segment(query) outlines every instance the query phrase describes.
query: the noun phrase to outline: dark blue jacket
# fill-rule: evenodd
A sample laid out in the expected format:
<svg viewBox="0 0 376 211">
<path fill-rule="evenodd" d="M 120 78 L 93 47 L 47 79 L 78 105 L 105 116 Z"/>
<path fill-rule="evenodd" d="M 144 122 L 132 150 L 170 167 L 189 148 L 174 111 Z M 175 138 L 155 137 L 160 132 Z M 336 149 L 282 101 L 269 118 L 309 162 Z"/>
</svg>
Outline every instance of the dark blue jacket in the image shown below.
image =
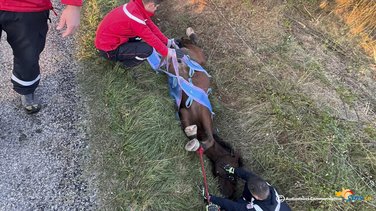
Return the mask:
<svg viewBox="0 0 376 211">
<path fill-rule="evenodd" d="M 246 181 L 243 192 L 242 197 L 236 201 L 231 200 L 219 197 L 213 196 L 210 197 L 210 201 L 215 204 L 220 206 L 223 209 L 227 211 L 286 211 L 292 211 L 289 207 L 286 202 L 280 202 L 280 200 L 277 191 L 273 187 L 269 185 L 270 193 L 268 198 L 264 200 L 259 200 L 255 199 L 249 190 L 248 187 L 247 181 L 253 177 L 258 177 L 253 173 L 240 168 L 235 168 L 235 174 L 239 177 Z"/>
</svg>

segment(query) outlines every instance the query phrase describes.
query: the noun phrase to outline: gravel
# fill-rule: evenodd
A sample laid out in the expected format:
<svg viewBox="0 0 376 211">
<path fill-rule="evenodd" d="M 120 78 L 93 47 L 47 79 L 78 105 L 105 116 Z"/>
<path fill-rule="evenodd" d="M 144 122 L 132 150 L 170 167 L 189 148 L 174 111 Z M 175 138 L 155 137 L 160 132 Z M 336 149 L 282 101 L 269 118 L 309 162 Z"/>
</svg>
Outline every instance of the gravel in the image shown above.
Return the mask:
<svg viewBox="0 0 376 211">
<path fill-rule="evenodd" d="M 13 62 L 12 51 L 6 40 L 6 35 L 3 31 L 0 46 L 0 170 L 0 210 L 94 210 L 98 208 L 97 201 L 97 191 L 94 173 L 87 171 L 90 160 L 87 129 L 88 125 L 85 100 L 81 95 L 77 82 L 77 74 L 80 69 L 78 64 L 74 57 L 74 38 L 62 38 L 55 29 L 59 19 L 51 12 L 51 22 L 45 49 L 41 56 L 40 62 L 42 78 L 36 93 L 41 98 L 43 109 L 37 114 L 29 115 L 24 112 L 20 105 L 19 95 L 13 91 L 10 79 Z M 55 4 L 56 11 L 63 7 L 59 4 Z"/>
</svg>

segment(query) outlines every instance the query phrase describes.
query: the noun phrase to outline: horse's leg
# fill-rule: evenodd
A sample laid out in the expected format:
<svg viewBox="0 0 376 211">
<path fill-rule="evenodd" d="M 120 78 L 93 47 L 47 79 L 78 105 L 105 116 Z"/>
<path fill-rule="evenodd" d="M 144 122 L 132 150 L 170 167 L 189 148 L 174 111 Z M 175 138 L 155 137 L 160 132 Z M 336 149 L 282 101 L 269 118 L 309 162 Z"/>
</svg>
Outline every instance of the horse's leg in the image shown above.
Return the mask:
<svg viewBox="0 0 376 211">
<path fill-rule="evenodd" d="M 213 126 L 212 117 L 210 112 L 206 107 L 202 106 L 200 106 L 200 108 L 202 112 L 199 113 L 203 114 L 201 116 L 201 124 L 204 129 L 207 139 L 203 142 L 201 143 L 203 144 L 205 149 L 207 149 L 213 146 L 215 139 L 214 141 L 213 132 Z"/>
<path fill-rule="evenodd" d="M 194 28 L 188 27 L 186 30 L 186 34 L 192 42 L 193 44 L 197 45 L 198 38 L 193 29 Z"/>
<path fill-rule="evenodd" d="M 195 125 L 191 125 L 193 124 L 190 117 L 191 117 L 190 113 L 187 108 L 181 107 L 179 113 L 180 111 L 180 118 L 182 126 L 183 129 L 189 139 L 191 139 L 196 138 L 197 132 L 197 126 Z"/>
<path fill-rule="evenodd" d="M 197 138 L 197 125 L 190 125 L 185 127 L 184 126 L 184 131 L 188 138 L 190 139 Z"/>
</svg>

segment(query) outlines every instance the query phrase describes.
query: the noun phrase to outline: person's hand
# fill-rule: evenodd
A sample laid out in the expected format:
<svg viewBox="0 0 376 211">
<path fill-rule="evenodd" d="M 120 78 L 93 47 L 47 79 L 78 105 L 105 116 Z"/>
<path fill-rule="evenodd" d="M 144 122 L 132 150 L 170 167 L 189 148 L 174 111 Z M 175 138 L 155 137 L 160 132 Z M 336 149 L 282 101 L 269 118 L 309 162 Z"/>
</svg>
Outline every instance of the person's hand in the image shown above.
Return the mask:
<svg viewBox="0 0 376 211">
<path fill-rule="evenodd" d="M 80 13 L 81 7 L 77 6 L 69 5 L 68 4 L 61 14 L 59 23 L 56 29 L 58 30 L 62 30 L 66 25 L 66 27 L 65 31 L 63 31 L 62 37 L 65 37 L 74 33 L 79 28 L 80 20 Z"/>
<path fill-rule="evenodd" d="M 173 39 L 169 39 L 167 45 L 167 47 L 172 48 L 178 49 L 182 47 L 181 44 L 181 43 L 180 39 L 171 38 Z"/>
<path fill-rule="evenodd" d="M 207 198 L 204 186 L 200 185 L 202 186 L 199 186 L 199 190 L 200 194 L 203 198 L 205 200 L 207 200 Z M 209 196 L 210 199 L 210 194 L 208 194 Z"/>
<path fill-rule="evenodd" d="M 235 170 L 235 168 L 228 164 L 227 164 L 222 168 L 229 174 L 234 174 Z"/>
</svg>

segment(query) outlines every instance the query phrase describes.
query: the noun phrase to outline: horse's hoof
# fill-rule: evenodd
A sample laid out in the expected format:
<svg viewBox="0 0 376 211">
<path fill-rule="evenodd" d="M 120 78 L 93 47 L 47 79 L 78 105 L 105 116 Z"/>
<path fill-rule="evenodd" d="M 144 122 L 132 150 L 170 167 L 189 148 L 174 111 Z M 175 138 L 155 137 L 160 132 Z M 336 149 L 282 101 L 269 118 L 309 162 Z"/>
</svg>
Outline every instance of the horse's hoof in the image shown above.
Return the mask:
<svg viewBox="0 0 376 211">
<path fill-rule="evenodd" d="M 194 136 L 197 135 L 197 125 L 191 125 L 187 127 L 184 129 L 184 131 L 188 137 Z"/>
<path fill-rule="evenodd" d="M 188 27 L 186 30 L 186 34 L 189 38 L 190 36 L 191 35 L 195 33 L 192 27 Z"/>
<path fill-rule="evenodd" d="M 185 150 L 190 151 L 197 151 L 199 149 L 200 145 L 199 141 L 197 139 L 193 139 L 189 141 L 185 146 Z"/>
</svg>

